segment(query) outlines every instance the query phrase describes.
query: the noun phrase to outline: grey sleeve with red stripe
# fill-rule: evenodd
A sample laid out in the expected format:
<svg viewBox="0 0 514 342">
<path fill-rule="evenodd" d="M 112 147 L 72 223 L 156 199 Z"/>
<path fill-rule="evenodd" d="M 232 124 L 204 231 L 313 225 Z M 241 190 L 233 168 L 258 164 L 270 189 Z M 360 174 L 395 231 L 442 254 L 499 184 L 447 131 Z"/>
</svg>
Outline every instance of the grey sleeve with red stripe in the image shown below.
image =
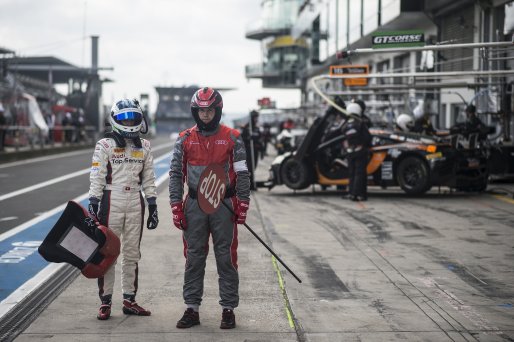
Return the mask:
<svg viewBox="0 0 514 342">
<path fill-rule="evenodd" d="M 182 202 L 184 183 L 184 176 L 183 171 L 187 162 L 183 160 L 184 155 L 183 146 L 184 141 L 187 137 L 187 135 L 178 138 L 173 149 L 171 159 L 169 175 L 170 179 L 169 184 L 170 203 Z"/>
<path fill-rule="evenodd" d="M 246 163 L 246 152 L 244 143 L 240 135 L 239 137 L 235 138 L 234 151 L 233 150 L 234 156 L 234 170 L 237 176 L 236 181 L 236 195 L 238 199 L 248 201 L 250 200 L 250 179 L 248 169 Z"/>
</svg>

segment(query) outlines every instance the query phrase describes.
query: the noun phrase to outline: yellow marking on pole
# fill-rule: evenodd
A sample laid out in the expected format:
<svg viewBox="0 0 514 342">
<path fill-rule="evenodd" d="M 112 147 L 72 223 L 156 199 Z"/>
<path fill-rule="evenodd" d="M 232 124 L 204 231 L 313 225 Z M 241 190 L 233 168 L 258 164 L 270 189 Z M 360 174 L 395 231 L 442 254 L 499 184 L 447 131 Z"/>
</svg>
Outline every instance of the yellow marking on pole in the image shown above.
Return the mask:
<svg viewBox="0 0 514 342">
<path fill-rule="evenodd" d="M 285 292 L 284 284 L 283 281 L 280 270 L 279 270 L 277 262 L 275 257 L 273 255 L 272 258 L 272 262 L 278 277 L 279 285 L 283 295 L 284 300 L 284 304 L 290 327 L 295 330 L 295 325 L 294 321 L 292 317 L 292 314 L 288 305 L 287 304 L 286 297 L 284 296 Z"/>
<path fill-rule="evenodd" d="M 494 195 L 492 196 L 500 200 L 507 202 L 511 204 L 514 204 L 514 200 L 502 195 Z"/>
</svg>

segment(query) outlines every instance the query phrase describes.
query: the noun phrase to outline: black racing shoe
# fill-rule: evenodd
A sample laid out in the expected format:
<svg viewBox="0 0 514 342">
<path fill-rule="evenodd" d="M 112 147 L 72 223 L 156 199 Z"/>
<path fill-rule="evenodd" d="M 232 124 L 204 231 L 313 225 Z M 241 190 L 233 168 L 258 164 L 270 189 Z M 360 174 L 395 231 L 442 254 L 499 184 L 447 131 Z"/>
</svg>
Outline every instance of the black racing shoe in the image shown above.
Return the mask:
<svg viewBox="0 0 514 342">
<path fill-rule="evenodd" d="M 194 311 L 192 308 L 187 308 L 183 315 L 181 319 L 177 322 L 176 327 L 182 329 L 189 328 L 195 325 L 199 325 L 200 323 L 199 317 L 199 313 Z"/>
<path fill-rule="evenodd" d="M 229 309 L 223 309 L 222 316 L 221 324 L 220 325 L 220 329 L 232 329 L 236 327 L 235 315 L 233 310 Z"/>
</svg>

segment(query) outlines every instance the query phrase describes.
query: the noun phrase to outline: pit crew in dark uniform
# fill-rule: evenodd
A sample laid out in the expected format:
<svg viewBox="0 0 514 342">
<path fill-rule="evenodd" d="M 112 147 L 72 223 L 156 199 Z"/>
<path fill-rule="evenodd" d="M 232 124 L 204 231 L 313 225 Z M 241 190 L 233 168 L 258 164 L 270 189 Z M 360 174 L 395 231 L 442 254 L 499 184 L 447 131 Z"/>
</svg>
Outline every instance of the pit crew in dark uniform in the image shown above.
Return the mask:
<svg viewBox="0 0 514 342">
<path fill-rule="evenodd" d="M 222 307 L 221 329 L 236 328 L 234 309 L 238 306 L 239 300 L 238 287 L 239 283 L 237 259 L 238 233 L 237 224 L 243 224 L 246 219 L 246 213 L 249 208 L 250 184 L 244 144 L 238 131 L 220 124 L 223 104 L 221 95 L 213 88 L 201 88 L 193 96 L 191 102 L 191 113 L 197 125 L 180 133 L 172 153 L 169 189 L 174 225 L 183 231 L 184 253 L 186 260 L 183 291 L 184 300 L 187 307 L 182 318 L 177 323 L 177 328 L 188 328 L 200 324 L 199 315 L 199 307 L 202 301 L 204 276 L 210 236 L 211 234 L 219 278 L 219 293 L 221 298 L 219 302 Z M 227 191 L 224 202 L 235 211 L 235 217 L 222 205 L 214 214 L 205 214 L 200 208 L 197 201 L 197 190 L 200 176 L 204 169 L 213 162 L 222 166 L 225 170 Z M 188 194 L 183 201 L 184 182 L 188 187 Z"/>
<path fill-rule="evenodd" d="M 368 161 L 368 150 L 371 144 L 371 136 L 366 123 L 362 118 L 362 108 L 357 103 L 353 102 L 348 105 L 346 110 L 350 116 L 342 128 L 342 133 L 347 137 L 343 142 L 343 147 L 348 156 L 349 186 L 347 198 L 354 201 L 367 201 L 367 174 L 366 169 Z"/>
<path fill-rule="evenodd" d="M 485 139 L 487 135 L 488 131 L 488 127 L 479 119 L 476 113 L 476 107 L 473 105 L 468 105 L 465 110 L 467 119 L 465 123 L 465 131 L 468 135 L 474 133 L 478 133 L 480 138 L 481 139 Z"/>
<path fill-rule="evenodd" d="M 258 160 L 258 154 L 262 149 L 263 141 L 263 137 L 258 126 L 259 111 L 252 110 L 250 113 L 250 118 L 248 123 L 244 125 L 241 134 L 245 147 L 246 151 L 247 161 L 247 165 L 249 170 L 250 176 L 250 184 L 251 190 L 256 190 L 255 183 L 255 169 L 257 168 Z M 251 161 L 253 156 L 253 162 Z"/>
</svg>

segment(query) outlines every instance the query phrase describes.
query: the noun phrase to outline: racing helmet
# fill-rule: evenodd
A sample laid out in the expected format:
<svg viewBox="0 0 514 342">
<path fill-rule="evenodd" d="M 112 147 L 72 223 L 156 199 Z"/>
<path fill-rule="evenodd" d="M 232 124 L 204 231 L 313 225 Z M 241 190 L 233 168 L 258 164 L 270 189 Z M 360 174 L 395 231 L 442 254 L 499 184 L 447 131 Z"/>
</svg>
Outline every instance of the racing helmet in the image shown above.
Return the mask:
<svg viewBox="0 0 514 342">
<path fill-rule="evenodd" d="M 360 105 L 354 102 L 353 102 L 349 104 L 346 109 L 349 114 L 360 116 L 362 115 L 362 109 Z"/>
<path fill-rule="evenodd" d="M 397 126 L 403 131 L 405 132 L 409 132 L 413 125 L 414 121 L 412 117 L 410 115 L 406 114 L 401 114 L 397 117 L 396 122 Z"/>
<path fill-rule="evenodd" d="M 223 106 L 223 101 L 220 93 L 212 88 L 204 87 L 196 91 L 191 100 L 191 106 L 190 106 L 192 115 L 196 123 L 200 130 L 207 131 L 212 131 L 216 129 L 221 119 L 222 110 Z M 200 119 L 198 114 L 199 108 L 215 108 L 215 116 L 209 123 L 205 123 Z"/>
<path fill-rule="evenodd" d="M 352 102 L 354 102 L 360 106 L 362 110 L 362 113 L 364 113 L 366 109 L 366 105 L 364 101 L 360 99 L 357 99 Z"/>
<path fill-rule="evenodd" d="M 138 138 L 143 124 L 143 113 L 137 100 L 132 100 L 124 98 L 118 101 L 112 106 L 109 118 L 110 123 L 114 132 L 119 134 L 123 137 L 129 139 Z"/>
</svg>

